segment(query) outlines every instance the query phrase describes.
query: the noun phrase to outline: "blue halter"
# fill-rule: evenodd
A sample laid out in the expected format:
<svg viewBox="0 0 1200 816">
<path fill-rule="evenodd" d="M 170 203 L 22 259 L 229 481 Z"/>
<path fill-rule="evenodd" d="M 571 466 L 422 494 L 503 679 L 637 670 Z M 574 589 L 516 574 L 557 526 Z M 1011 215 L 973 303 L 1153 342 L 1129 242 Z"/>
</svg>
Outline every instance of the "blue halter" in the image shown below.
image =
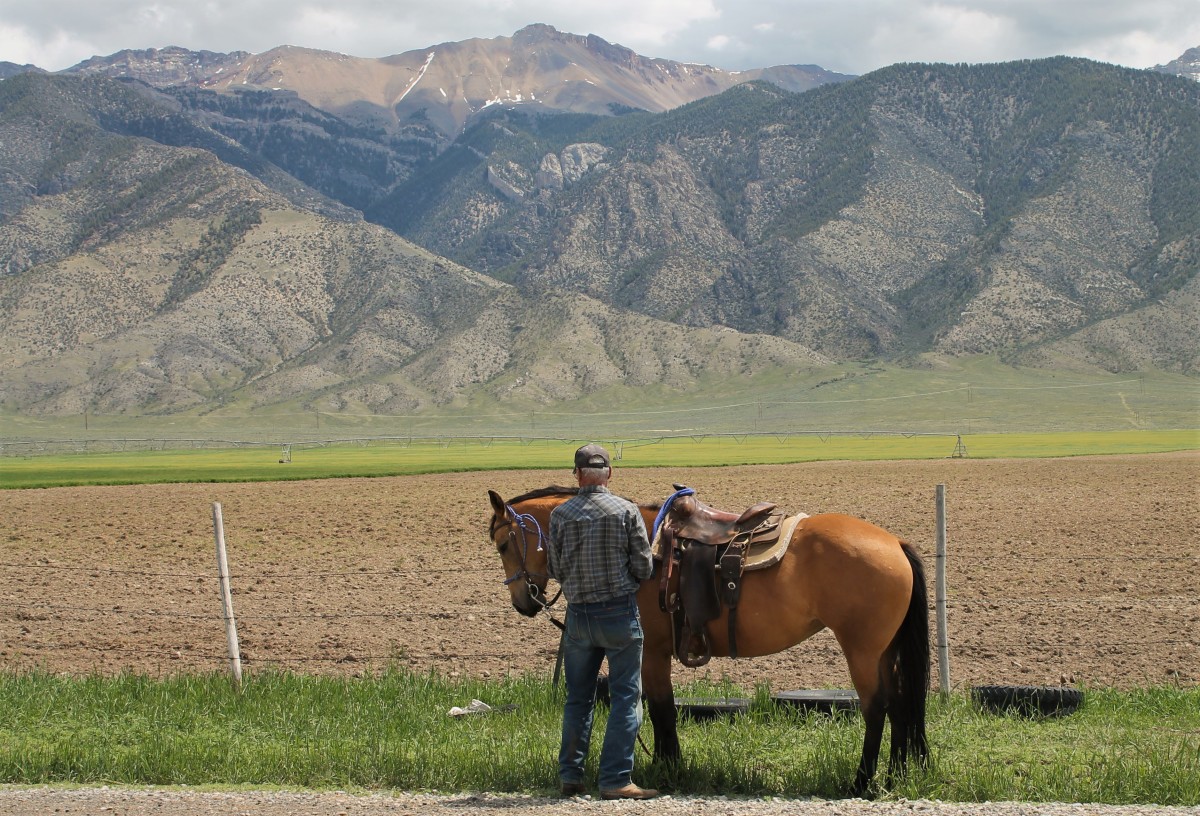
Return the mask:
<svg viewBox="0 0 1200 816">
<path fill-rule="evenodd" d="M 528 551 L 528 541 L 526 533 L 530 531 L 536 532 L 537 538 L 536 551 L 543 551 L 544 534 L 536 518 L 530 514 L 520 514 L 512 506 L 506 505 L 506 510 L 513 523 L 521 532 L 522 549 L 521 554 L 521 569 L 503 582 L 506 586 L 523 577 L 530 579 L 532 575 L 525 564 Z"/>
<path fill-rule="evenodd" d="M 655 538 L 662 523 L 666 518 L 676 499 L 696 493 L 694 489 L 685 487 L 677 491 L 667 498 L 657 515 L 654 524 L 654 528 L 651 534 L 651 542 Z"/>
</svg>

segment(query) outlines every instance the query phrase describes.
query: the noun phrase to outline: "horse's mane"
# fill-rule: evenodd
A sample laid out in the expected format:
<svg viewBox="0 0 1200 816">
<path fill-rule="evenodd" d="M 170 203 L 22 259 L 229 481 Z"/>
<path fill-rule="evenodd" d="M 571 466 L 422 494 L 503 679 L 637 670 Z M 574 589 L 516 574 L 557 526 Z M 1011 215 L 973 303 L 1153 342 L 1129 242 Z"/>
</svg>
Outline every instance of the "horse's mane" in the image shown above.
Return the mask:
<svg viewBox="0 0 1200 816">
<path fill-rule="evenodd" d="M 560 496 L 577 495 L 579 487 L 574 487 L 551 485 L 546 487 L 533 490 L 508 500 L 508 505 L 514 505 L 524 501 L 552 496 Z M 649 509 L 657 510 L 663 505 L 661 501 L 642 504 L 629 500 L 636 505 Z"/>
<path fill-rule="evenodd" d="M 574 495 L 578 493 L 579 488 L 554 485 L 536 489 L 520 495 L 509 500 L 507 504 L 512 505 L 525 501 L 549 496 Z"/>
</svg>

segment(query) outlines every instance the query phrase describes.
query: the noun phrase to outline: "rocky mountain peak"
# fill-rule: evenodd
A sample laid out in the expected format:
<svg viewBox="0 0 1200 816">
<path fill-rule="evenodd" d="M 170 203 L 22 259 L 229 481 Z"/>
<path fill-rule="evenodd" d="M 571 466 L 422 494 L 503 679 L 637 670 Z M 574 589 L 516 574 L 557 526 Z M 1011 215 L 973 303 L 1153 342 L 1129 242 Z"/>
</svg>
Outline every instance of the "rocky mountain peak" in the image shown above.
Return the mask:
<svg viewBox="0 0 1200 816">
<path fill-rule="evenodd" d="M 205 50 L 193 51 L 175 46 L 165 48 L 127 49 L 108 56 L 94 56 L 67 70 L 74 73 L 134 78 L 159 87 L 173 85 L 202 83 L 227 70 L 233 69 L 251 55 L 247 52 L 219 53 Z"/>
<path fill-rule="evenodd" d="M 536 44 L 540 42 L 571 38 L 580 39 L 577 35 L 561 32 L 551 25 L 540 23 L 533 23 L 518 30 L 512 36 L 513 44 Z"/>
<path fill-rule="evenodd" d="M 6 61 L 0 61 L 0 80 L 6 79 L 10 77 L 29 72 L 38 73 L 46 73 L 43 69 L 37 67 L 31 64 L 18 65 L 18 64 Z"/>
<path fill-rule="evenodd" d="M 223 92 L 250 90 L 290 91 L 312 106 L 359 124 L 380 127 L 445 147 L 478 115 L 494 105 L 533 106 L 544 112 L 610 114 L 617 110 L 666 111 L 759 78 L 796 92 L 852 77 L 794 66 L 738 72 L 649 58 L 590 33 L 585 36 L 563 32 L 543 22 L 524 26 L 511 36 L 444 43 L 378 59 L 363 58 L 293 46 L 281 46 L 260 54 L 193 51 L 176 47 L 124 51 L 80 63 L 66 72 L 135 78 L 156 87 L 201 87 Z"/>
<path fill-rule="evenodd" d="M 1189 49 L 1177 59 L 1164 65 L 1155 66 L 1153 70 L 1177 75 L 1200 82 L 1200 46 Z"/>
</svg>

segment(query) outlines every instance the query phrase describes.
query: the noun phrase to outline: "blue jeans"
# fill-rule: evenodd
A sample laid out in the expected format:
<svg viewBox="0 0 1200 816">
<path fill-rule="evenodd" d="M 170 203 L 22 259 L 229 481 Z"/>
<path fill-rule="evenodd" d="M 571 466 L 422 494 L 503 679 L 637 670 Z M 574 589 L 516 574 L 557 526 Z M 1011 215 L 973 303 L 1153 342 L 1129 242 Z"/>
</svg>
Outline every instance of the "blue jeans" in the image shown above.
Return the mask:
<svg viewBox="0 0 1200 816">
<path fill-rule="evenodd" d="M 564 710 L 559 765 L 560 781 L 566 783 L 584 782 L 584 763 L 589 750 L 596 694 L 596 684 L 602 659 L 608 660 L 611 707 L 599 763 L 598 785 L 601 790 L 621 788 L 631 782 L 636 741 L 642 718 L 641 695 L 641 671 L 643 636 L 635 594 L 597 603 L 572 603 L 568 605 L 563 643 L 563 662 L 567 695 Z"/>
</svg>

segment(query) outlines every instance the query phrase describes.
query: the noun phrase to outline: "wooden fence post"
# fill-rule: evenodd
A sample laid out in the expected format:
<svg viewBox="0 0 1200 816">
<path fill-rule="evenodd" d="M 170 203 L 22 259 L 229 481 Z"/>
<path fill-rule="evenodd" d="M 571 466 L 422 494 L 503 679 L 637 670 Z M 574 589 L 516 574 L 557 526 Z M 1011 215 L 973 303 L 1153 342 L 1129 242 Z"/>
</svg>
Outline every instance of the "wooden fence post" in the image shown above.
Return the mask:
<svg viewBox="0 0 1200 816">
<path fill-rule="evenodd" d="M 947 621 L 946 560 L 946 527 L 945 484 L 938 484 L 936 488 L 936 515 L 937 535 L 936 540 L 935 599 L 940 692 L 946 696 L 950 691 L 950 676 Z"/>
<path fill-rule="evenodd" d="M 242 681 L 242 673 L 240 651 L 232 603 L 230 582 L 223 528 L 222 509 L 219 502 L 214 502 L 212 508 L 223 616 L 225 625 L 231 672 L 235 688 L 240 690 Z"/>
</svg>

